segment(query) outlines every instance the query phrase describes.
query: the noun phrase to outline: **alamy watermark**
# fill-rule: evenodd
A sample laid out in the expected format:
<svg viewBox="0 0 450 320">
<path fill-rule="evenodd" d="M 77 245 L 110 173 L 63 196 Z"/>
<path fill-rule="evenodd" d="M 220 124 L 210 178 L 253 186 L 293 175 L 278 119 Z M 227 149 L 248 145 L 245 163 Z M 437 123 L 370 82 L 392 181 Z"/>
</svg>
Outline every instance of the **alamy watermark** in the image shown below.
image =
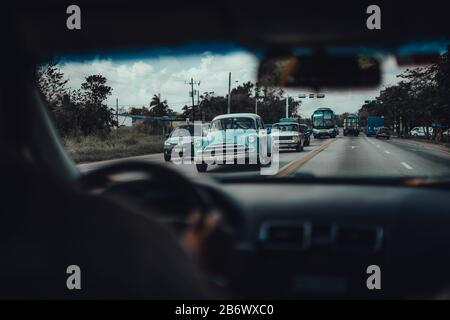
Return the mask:
<svg viewBox="0 0 450 320">
<path fill-rule="evenodd" d="M 66 278 L 66 286 L 68 290 L 81 290 L 81 268 L 77 265 L 69 265 L 66 269 L 66 273 L 70 275 Z"/>
<path fill-rule="evenodd" d="M 79 6 L 77 5 L 71 5 L 67 7 L 66 12 L 66 13 L 70 15 L 67 17 L 66 23 L 66 27 L 70 30 L 80 30 L 81 28 L 81 10 Z"/>
<path fill-rule="evenodd" d="M 170 158 L 173 163 L 177 165 L 184 164 L 197 164 L 216 165 L 229 164 L 240 165 L 249 164 L 261 164 L 260 171 L 261 175 L 272 175 L 277 173 L 280 167 L 279 154 L 279 139 L 277 134 L 279 131 L 275 128 L 270 135 L 265 129 L 233 129 L 215 130 L 205 134 L 203 131 L 203 125 L 201 121 L 194 121 L 194 135 L 188 129 L 178 128 L 176 137 L 169 137 L 165 144 L 166 152 L 170 152 Z M 298 143 L 302 143 L 301 139 Z"/>
<path fill-rule="evenodd" d="M 379 266 L 377 265 L 371 265 L 367 267 L 366 272 L 369 276 L 366 281 L 366 283 L 367 289 L 372 290 L 381 290 L 381 270 Z"/>
<path fill-rule="evenodd" d="M 371 5 L 367 7 L 366 12 L 366 13 L 371 15 L 366 19 L 366 25 L 367 29 L 372 30 L 380 30 L 381 28 L 381 8 L 377 5 Z"/>
<path fill-rule="evenodd" d="M 70 30 L 81 30 L 81 8 L 77 5 L 73 4 L 66 7 L 66 14 L 70 15 L 66 18 L 66 27 Z M 367 29 L 372 30 L 381 30 L 381 9 L 378 5 L 372 4 L 374 5 L 369 5 L 366 9 L 366 14 L 370 14 L 369 15 L 366 20 L 366 25 Z"/>
</svg>

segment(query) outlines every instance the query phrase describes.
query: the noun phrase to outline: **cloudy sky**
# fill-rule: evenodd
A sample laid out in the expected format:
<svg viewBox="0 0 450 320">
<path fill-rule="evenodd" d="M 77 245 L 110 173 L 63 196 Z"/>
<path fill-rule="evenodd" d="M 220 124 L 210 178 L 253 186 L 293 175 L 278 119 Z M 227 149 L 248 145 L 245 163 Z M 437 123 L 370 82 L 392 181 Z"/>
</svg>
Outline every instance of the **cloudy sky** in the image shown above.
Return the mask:
<svg viewBox="0 0 450 320">
<path fill-rule="evenodd" d="M 73 89 L 79 88 L 85 77 L 94 74 L 102 74 L 108 79 L 108 83 L 113 89 L 112 93 L 107 102 L 109 106 L 115 106 L 116 97 L 119 99 L 119 106 L 126 107 L 148 105 L 152 96 L 159 93 L 163 99 L 167 99 L 170 107 L 179 112 L 183 106 L 192 104 L 189 95 L 190 87 L 186 84 L 192 77 L 196 81 L 200 81 L 200 86 L 195 87 L 200 93 L 213 91 L 217 95 L 226 95 L 228 88 L 228 73 L 232 71 L 232 85 L 236 86 L 247 81 L 255 82 L 258 59 L 250 53 L 240 50 L 220 54 L 207 51 L 200 53 L 181 55 L 172 53 L 144 56 L 136 56 L 132 58 L 124 58 L 98 57 L 86 59 L 62 59 L 61 68 L 69 81 L 68 85 Z M 300 115 L 309 117 L 315 108 L 323 106 L 331 107 L 336 113 L 351 112 L 357 111 L 365 100 L 374 98 L 378 93 L 380 88 L 372 90 L 360 91 L 353 90 L 335 92 L 323 91 L 327 96 L 323 99 L 304 99 L 300 110 Z M 396 66 L 394 58 L 383 58 L 382 63 L 383 85 L 387 86 L 396 83 L 399 79 L 395 76 L 405 70 Z M 288 94 L 295 97 L 300 93 L 307 93 L 312 92 L 307 90 L 288 90 Z"/>
</svg>

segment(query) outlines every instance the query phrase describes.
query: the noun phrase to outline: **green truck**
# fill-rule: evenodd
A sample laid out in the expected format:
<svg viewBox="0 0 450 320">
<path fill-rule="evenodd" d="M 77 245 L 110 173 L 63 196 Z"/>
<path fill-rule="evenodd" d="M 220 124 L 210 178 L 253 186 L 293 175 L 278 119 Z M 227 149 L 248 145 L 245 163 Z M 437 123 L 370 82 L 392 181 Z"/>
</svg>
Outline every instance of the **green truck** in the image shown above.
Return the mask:
<svg viewBox="0 0 450 320">
<path fill-rule="evenodd" d="M 354 136 L 358 136 L 360 131 L 360 121 L 359 116 L 354 114 L 349 114 L 344 120 L 344 128 L 343 135 L 345 136 L 350 135 Z"/>
</svg>

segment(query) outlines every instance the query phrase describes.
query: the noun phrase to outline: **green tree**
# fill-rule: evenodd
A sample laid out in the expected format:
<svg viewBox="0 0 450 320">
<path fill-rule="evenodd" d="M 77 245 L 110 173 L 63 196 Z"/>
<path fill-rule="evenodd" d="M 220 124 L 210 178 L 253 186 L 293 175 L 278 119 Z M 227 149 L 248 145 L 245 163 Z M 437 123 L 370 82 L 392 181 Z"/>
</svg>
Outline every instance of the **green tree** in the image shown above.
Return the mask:
<svg viewBox="0 0 450 320">
<path fill-rule="evenodd" d="M 286 100 L 283 89 L 256 85 L 251 82 L 247 82 L 238 86 L 231 91 L 231 113 L 254 113 L 256 99 L 258 99 L 258 113 L 266 123 L 271 123 L 278 122 L 280 118 L 285 117 L 285 110 Z M 228 102 L 227 97 L 221 96 L 213 96 L 209 94 L 205 94 L 202 98 L 200 105 L 195 107 L 196 120 L 201 119 L 203 114 L 206 121 L 211 121 L 215 116 L 226 113 Z M 289 115 L 293 117 L 297 117 L 301 101 L 296 101 L 291 96 L 289 99 Z M 183 116 L 188 117 L 192 120 L 192 107 L 186 105 L 183 108 Z"/>
<path fill-rule="evenodd" d="M 156 95 L 156 93 L 152 98 L 151 102 L 150 103 L 150 107 L 149 114 L 147 115 L 154 116 L 166 116 L 173 115 L 174 113 L 172 109 L 168 107 L 167 100 L 162 100 L 160 94 Z"/>
<path fill-rule="evenodd" d="M 129 111 L 128 113 L 132 115 L 133 115 L 150 116 L 150 109 L 144 106 L 143 106 L 140 108 L 132 107 Z"/>
<path fill-rule="evenodd" d="M 68 93 L 66 86 L 68 80 L 64 78 L 64 75 L 58 66 L 58 60 L 54 59 L 47 64 L 41 65 L 37 70 L 37 83 L 38 87 L 43 95 L 45 99 L 51 108 L 61 105 L 63 101 L 64 97 Z"/>
<path fill-rule="evenodd" d="M 85 78 L 85 82 L 81 84 L 82 95 L 81 96 L 85 103 L 86 102 L 95 105 L 99 105 L 103 103 L 107 99 L 110 94 L 111 96 L 112 88 L 106 85 L 107 80 L 106 77 L 96 74 L 98 75 L 91 75 Z"/>
<path fill-rule="evenodd" d="M 114 110 L 106 105 L 105 101 L 112 91 L 112 88 L 106 84 L 108 79 L 101 75 L 89 75 L 81 85 L 81 89 L 74 91 L 71 96 L 70 102 L 75 108 L 74 122 L 75 124 L 75 134 L 89 135 L 96 133 L 104 135 L 108 133 L 112 127 L 116 126 L 117 124 L 114 114 Z"/>
<path fill-rule="evenodd" d="M 38 67 L 36 72 L 37 80 L 37 84 L 40 91 L 47 104 L 56 126 L 61 135 L 65 135 L 73 129 L 73 109 L 69 102 L 67 83 L 63 73 L 58 66 L 58 61 L 55 59 L 44 65 Z"/>
</svg>

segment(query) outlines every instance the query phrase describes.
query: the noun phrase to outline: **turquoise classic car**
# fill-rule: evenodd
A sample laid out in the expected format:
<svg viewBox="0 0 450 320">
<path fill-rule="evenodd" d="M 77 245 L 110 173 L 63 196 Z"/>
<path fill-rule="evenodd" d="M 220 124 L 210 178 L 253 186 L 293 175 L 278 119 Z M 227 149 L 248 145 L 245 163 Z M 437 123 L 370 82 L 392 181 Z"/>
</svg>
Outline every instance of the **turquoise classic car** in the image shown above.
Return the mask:
<svg viewBox="0 0 450 320">
<path fill-rule="evenodd" d="M 250 113 L 236 113 L 221 115 L 216 117 L 211 121 L 211 125 L 206 136 L 196 140 L 195 145 L 196 167 L 199 172 L 207 172 L 208 165 L 217 164 L 267 164 L 270 160 L 270 148 L 269 144 L 270 137 L 265 130 L 263 122 L 260 116 Z"/>
</svg>

